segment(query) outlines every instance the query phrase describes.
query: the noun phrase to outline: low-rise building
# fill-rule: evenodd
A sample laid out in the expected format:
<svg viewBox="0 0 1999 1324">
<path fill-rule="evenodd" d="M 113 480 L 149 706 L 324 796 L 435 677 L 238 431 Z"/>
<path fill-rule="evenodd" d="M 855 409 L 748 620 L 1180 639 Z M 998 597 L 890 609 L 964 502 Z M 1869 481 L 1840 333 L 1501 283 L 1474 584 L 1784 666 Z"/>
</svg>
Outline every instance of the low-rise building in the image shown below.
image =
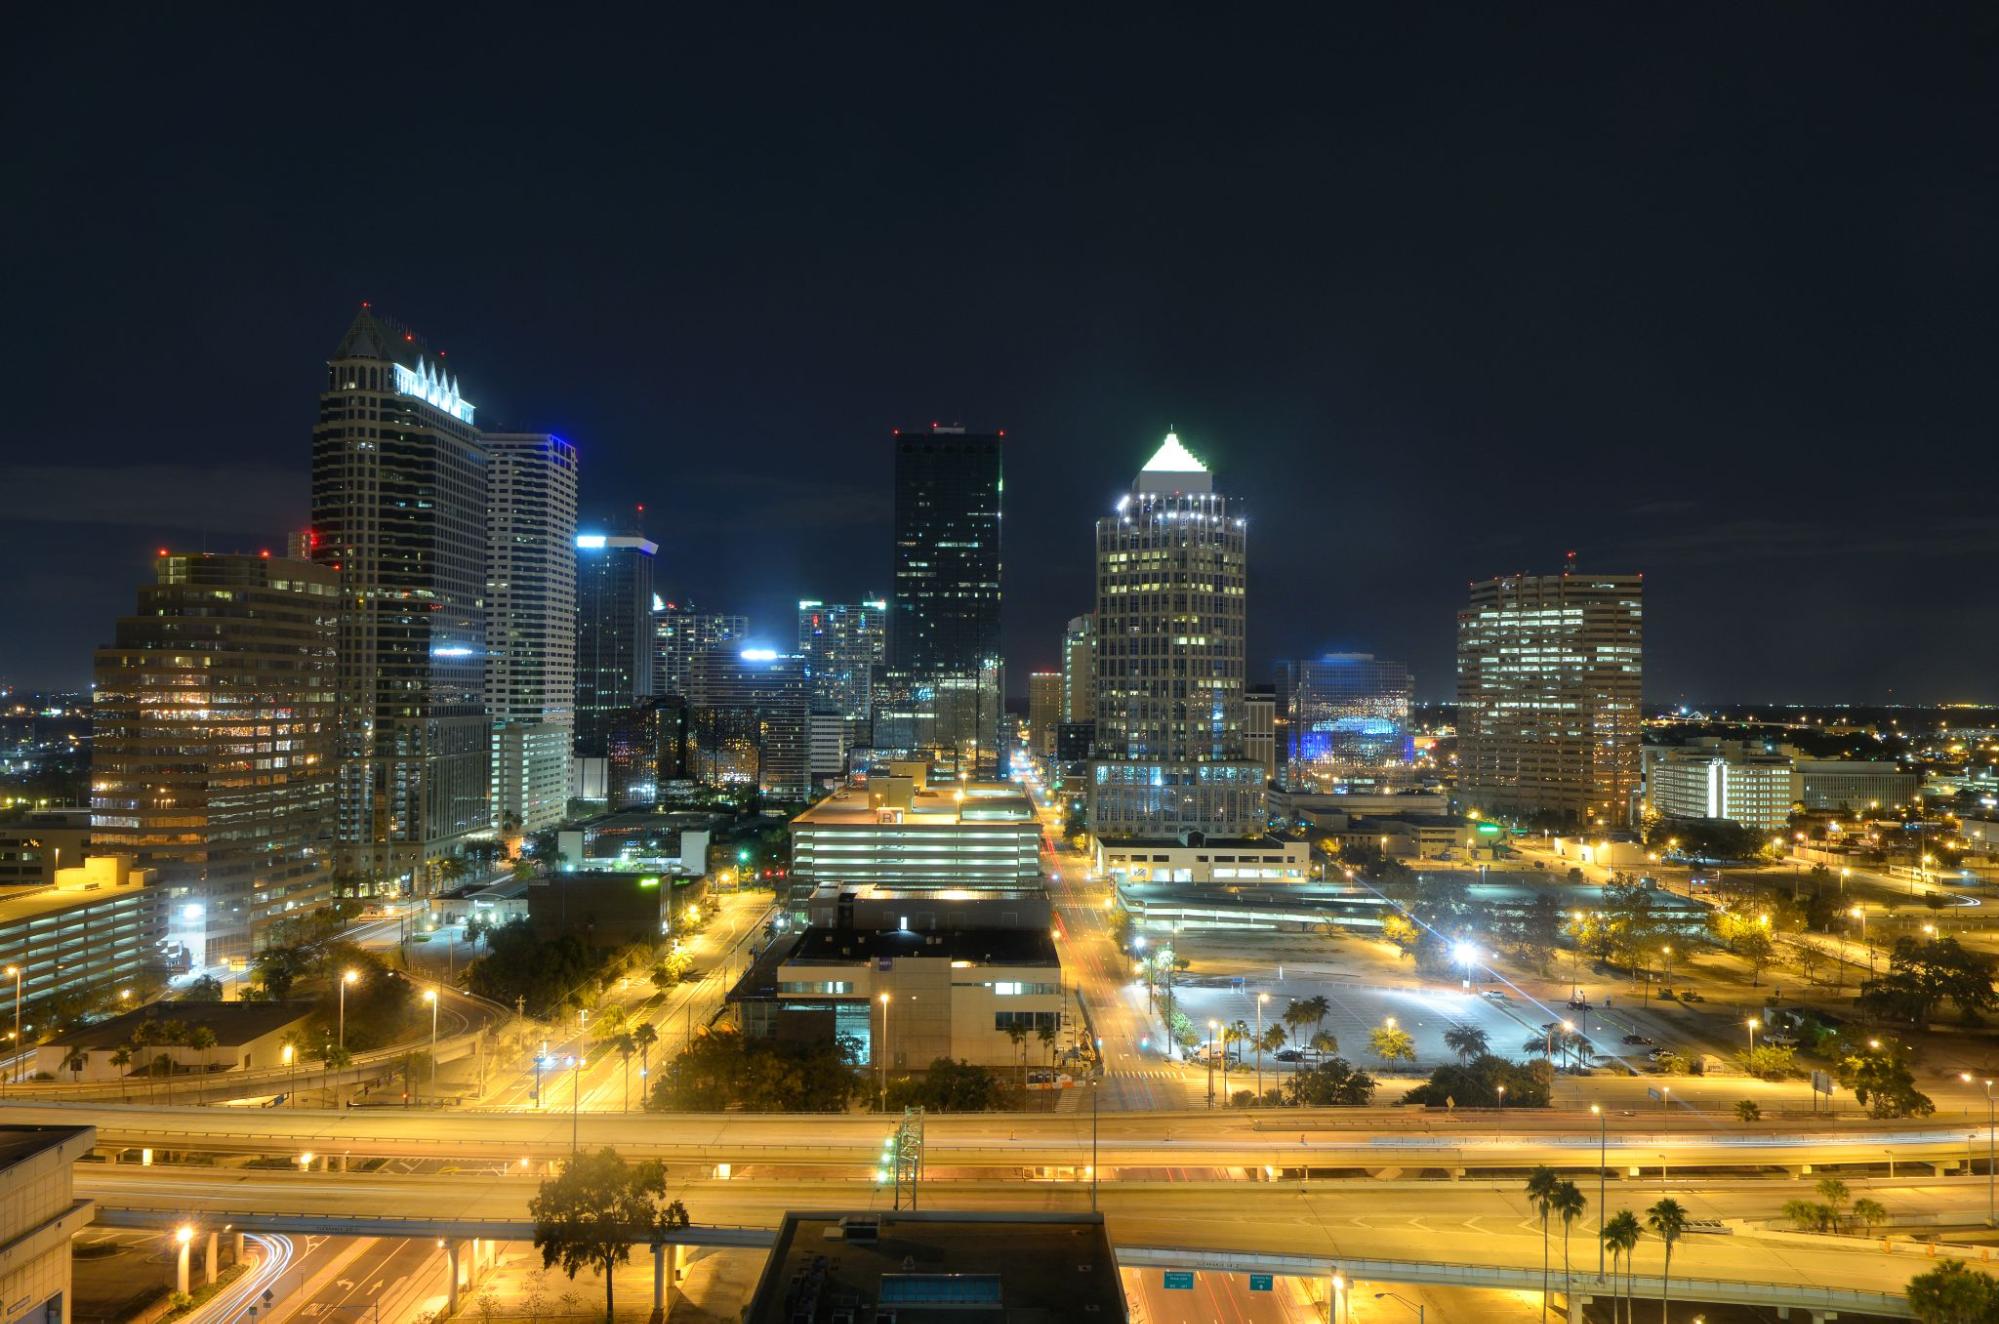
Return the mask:
<svg viewBox="0 0 1999 1324">
<path fill-rule="evenodd" d="M 1892 805 L 1913 799 L 1921 784 L 1921 775 L 1890 761 L 1829 760 L 1799 758 L 1795 760 L 1799 779 L 1798 797 L 1808 809 L 1833 810 L 1850 814 L 1861 814 L 1873 807 Z"/>
<path fill-rule="evenodd" d="M 1303 882 L 1310 871 L 1310 845 L 1306 841 L 1270 837 L 1201 839 L 1197 833 L 1189 838 L 1099 840 L 1094 851 L 1097 871 L 1120 882 L 1228 883 L 1254 881 L 1269 882 Z"/>
<path fill-rule="evenodd" d="M 1800 776 L 1789 754 L 1767 752 L 1760 744 L 1704 739 L 1687 746 L 1645 749 L 1645 798 L 1654 811 L 1666 818 L 1727 820 L 1759 832 L 1783 830 L 1800 795 Z"/>
<path fill-rule="evenodd" d="M 141 1075 L 162 1054 L 172 1060 L 176 1073 L 266 1069 L 284 1065 L 283 1047 L 288 1035 L 302 1035 L 314 1009 L 309 1002 L 160 1002 L 70 1031 L 35 1049 L 35 1072 L 61 1080 L 114 1081 L 125 1075 Z M 215 1043 L 199 1047 L 188 1041 L 201 1028 L 213 1036 Z M 134 1043 L 142 1045 L 131 1061 L 121 1064 L 113 1058 Z"/>
<path fill-rule="evenodd" d="M 156 885 L 151 871 L 134 867 L 130 857 L 102 855 L 56 871 L 51 886 L 19 890 L 0 898 L 0 968 L 15 967 L 22 971 L 20 992 L 24 1005 L 32 1006 L 58 996 L 102 994 L 166 975 L 159 948 L 165 935 L 164 889 Z"/>
<path fill-rule="evenodd" d="M 698 898 L 700 887 L 698 880 L 677 880 L 659 873 L 617 872 L 560 872 L 531 882 L 527 890 L 527 916 L 539 940 L 550 941 L 573 934 L 595 948 L 610 949 L 664 941 L 672 932 L 670 908 Z"/>
<path fill-rule="evenodd" d="M 888 775 L 840 789 L 791 820 L 792 878 L 804 893 L 826 885 L 842 887 L 871 883 L 903 888 L 1001 889 L 1038 885 L 1040 874 L 1040 827 L 1030 798 L 1015 784 L 982 782 L 929 784 L 926 764 L 896 762 Z"/>
<path fill-rule="evenodd" d="M 5 1319 L 22 1324 L 69 1324 L 73 1297 L 71 1247 L 74 1235 L 93 1222 L 95 1203 L 75 1196 L 74 1169 L 96 1147 L 95 1127 L 11 1127 L 0 1130 L 0 1265 L 0 1299 L 6 1303 Z"/>
</svg>

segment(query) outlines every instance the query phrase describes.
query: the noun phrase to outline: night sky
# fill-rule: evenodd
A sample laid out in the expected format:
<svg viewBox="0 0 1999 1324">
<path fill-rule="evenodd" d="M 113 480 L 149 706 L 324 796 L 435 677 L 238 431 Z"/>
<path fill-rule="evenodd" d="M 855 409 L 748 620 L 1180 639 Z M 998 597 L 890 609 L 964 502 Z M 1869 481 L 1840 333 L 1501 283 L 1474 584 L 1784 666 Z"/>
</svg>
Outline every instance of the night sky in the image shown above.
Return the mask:
<svg viewBox="0 0 1999 1324">
<path fill-rule="evenodd" d="M 790 642 L 793 600 L 888 591 L 889 429 L 939 420 L 1008 431 L 1006 626 L 1012 689 L 1055 660 L 1062 622 L 1092 604 L 1091 528 L 1171 424 L 1251 508 L 1251 672 L 1287 652 L 1360 649 L 1408 660 L 1422 698 L 1450 696 L 1455 615 L 1469 578 L 1581 564 L 1647 574 L 1647 697 L 1653 700 L 1998 700 L 1994 424 L 1999 20 L 1990 6 L 1731 6 L 1654 8 L 1470 5 L 1464 10 L 1319 6 L 1322 27 L 1284 27 L 1256 9 L 1136 10 L 1129 22 L 1018 27 L 1008 7 L 722 9 L 730 17 L 577 27 L 577 10 L 278 7 L 35 7 L 12 16 L 1 83 L 7 139 L 0 431 L 0 675 L 20 686 L 79 686 L 158 547 L 273 548 L 306 518 L 309 438 L 326 359 L 362 298 L 445 347 L 484 423 L 556 430 L 581 448 L 586 510 L 645 503 L 670 593 L 749 612 L 767 641 Z"/>
</svg>

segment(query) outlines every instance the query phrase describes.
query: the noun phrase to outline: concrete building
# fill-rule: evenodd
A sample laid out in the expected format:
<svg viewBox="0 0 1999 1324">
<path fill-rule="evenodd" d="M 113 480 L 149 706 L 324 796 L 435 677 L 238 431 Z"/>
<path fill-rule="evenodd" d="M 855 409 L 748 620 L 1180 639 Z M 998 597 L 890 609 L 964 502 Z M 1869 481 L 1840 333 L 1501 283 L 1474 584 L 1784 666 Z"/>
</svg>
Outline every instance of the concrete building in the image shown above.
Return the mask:
<svg viewBox="0 0 1999 1324">
<path fill-rule="evenodd" d="M 610 810 L 649 808 L 661 803 L 668 784 L 688 780 L 688 710 L 685 698 L 678 695 L 647 699 L 617 715 L 609 727 L 607 742 L 605 799 Z"/>
<path fill-rule="evenodd" d="M 895 764 L 890 775 L 873 777 L 865 786 L 843 787 L 791 820 L 792 879 L 800 889 L 874 884 L 909 890 L 935 890 L 966 893 L 1040 887 L 1040 829 L 1030 800 L 1012 783 L 929 784 L 922 765 Z"/>
<path fill-rule="evenodd" d="M 1913 799 L 1921 784 L 1921 775 L 1890 761 L 1826 760 L 1793 756 L 1799 779 L 1798 799 L 1809 809 L 1861 814 L 1875 806 L 1891 805 Z"/>
<path fill-rule="evenodd" d="M 337 745 L 335 650 L 339 575 L 329 568 L 284 556 L 181 553 L 155 558 L 155 582 L 140 588 L 135 613 L 117 621 L 113 643 L 96 651 L 91 780 L 93 851 L 130 857 L 171 891 L 176 930 L 193 965 L 249 956 L 268 924 L 292 912 L 314 907 L 331 894 L 335 760 Z"/>
<path fill-rule="evenodd" d="M 1507 575 L 1471 585 L 1469 607 L 1458 615 L 1458 787 L 1462 805 L 1501 815 L 1546 815 L 1585 826 L 1612 826 L 1626 822 L 1640 785 L 1643 576 L 1630 574 L 1585 574 L 1572 566 L 1557 575 Z"/>
<path fill-rule="evenodd" d="M 428 863 L 455 852 L 472 836 L 491 829 L 490 725 L 485 696 L 488 454 L 456 377 L 419 336 L 364 305 L 330 359 L 313 439 L 312 556 L 339 576 L 340 626 L 336 653 L 340 723 L 335 831 L 342 862 L 365 877 L 429 886 Z"/>
<path fill-rule="evenodd" d="M 23 1006 L 37 1007 L 55 997 L 112 997 L 120 990 L 159 980 L 167 973 L 162 952 L 166 931 L 167 898 L 150 871 L 135 867 L 128 856 L 92 855 L 78 865 L 61 867 L 49 887 L 17 892 L 0 899 L 0 968 L 20 968 Z"/>
<path fill-rule="evenodd" d="M 589 532 L 575 535 L 577 562 L 577 608 L 575 618 L 576 683 L 575 688 L 576 730 L 574 749 L 579 757 L 604 757 L 610 725 L 618 715 L 654 693 L 655 641 L 652 618 L 654 561 L 658 545 L 635 532 L 612 534 Z"/>
<path fill-rule="evenodd" d="M 578 872 L 558 872 L 531 881 L 527 890 L 527 916 L 537 936 L 545 942 L 572 935 L 597 948 L 611 949 L 663 941 L 671 931 L 669 906 L 673 903 L 674 880 L 659 875 L 628 872 Z"/>
<path fill-rule="evenodd" d="M 1264 767 L 1266 782 L 1275 780 L 1277 768 L 1277 701 L 1274 686 L 1256 686 L 1246 689 L 1244 699 L 1244 749 L 1246 756 Z"/>
<path fill-rule="evenodd" d="M 814 711 L 807 716 L 808 758 L 812 783 L 815 788 L 838 782 L 845 777 L 849 752 L 852 746 L 853 723 L 839 713 Z"/>
<path fill-rule="evenodd" d="M 101 1082 L 144 1073 L 145 1067 L 162 1054 L 173 1061 L 176 1071 L 199 1072 L 268 1069 L 285 1065 L 283 1049 L 288 1036 L 301 1041 L 316 1006 L 308 1002 L 174 1002 L 159 1002 L 66 1032 L 35 1048 L 35 1070 L 61 1081 Z M 149 1026 L 158 1027 L 171 1020 L 191 1031 L 204 1027 L 215 1037 L 215 1044 L 204 1048 L 185 1043 L 150 1042 L 143 1049 L 143 1060 L 121 1066 L 112 1059 Z M 303 1046 L 295 1052 L 296 1066 L 305 1067 Z M 72 1053 L 82 1054 L 82 1066 L 71 1066 Z"/>
<path fill-rule="evenodd" d="M 936 1321 L 1031 1324 L 1064 1319 L 1123 1324 L 1127 1317 L 1118 1270 L 1102 1217 L 1096 1214 L 887 1212 L 876 1203 L 868 1212 L 786 1213 L 744 1318 L 747 1324 L 809 1324 L 838 1319 L 930 1324 Z M 852 1302 L 865 1303 L 865 1314 L 849 1308 Z"/>
<path fill-rule="evenodd" d="M 808 741 L 809 685 L 803 657 L 769 649 L 747 648 L 711 651 L 696 657 L 689 685 L 690 728 L 689 753 L 695 779 L 711 785 L 754 784 L 768 797 L 804 800 L 811 790 Z"/>
<path fill-rule="evenodd" d="M 1040 671 L 1029 674 L 1029 746 L 1036 755 L 1044 759 L 1054 756 L 1057 729 L 1062 719 L 1063 703 L 1063 675 L 1059 672 Z"/>
<path fill-rule="evenodd" d="M 658 695 L 689 695 L 695 659 L 713 650 L 741 648 L 748 636 L 747 616 L 739 614 L 702 612 L 689 605 L 663 601 L 655 595 L 652 615 L 655 646 L 654 693 Z"/>
<path fill-rule="evenodd" d="M 565 814 L 574 734 L 576 685 L 577 453 L 573 445 L 548 433 L 485 434 L 490 461 L 486 587 L 486 694 L 492 724 L 492 797 L 496 824 L 503 830 L 530 833 L 558 824 Z"/>
<path fill-rule="evenodd" d="M 71 1324 L 73 1300 L 71 1247 L 74 1237 L 93 1222 L 95 1203 L 75 1195 L 74 1168 L 96 1148 L 95 1127 L 0 1127 L 0 1244 L 6 1248 L 0 1259 L 0 1289 L 10 1324 Z"/>
<path fill-rule="evenodd" d="M 1310 876 L 1311 861 L 1308 841 L 1263 836 L 1242 838 L 1210 838 L 1191 844 L 1174 838 L 1098 840 L 1094 861 L 1099 872 L 1117 882 L 1202 883 L 1234 884 L 1248 882 L 1304 883 Z"/>
<path fill-rule="evenodd" d="M 1276 701 L 1286 739 L 1279 753 L 1281 783 L 1287 789 L 1310 793 L 1398 784 L 1406 779 L 1414 758 L 1411 722 L 1412 680 L 1405 664 L 1363 653 L 1339 653 L 1279 661 Z"/>
<path fill-rule="evenodd" d="M 1004 684 L 1001 622 L 1002 434 L 970 434 L 962 427 L 933 425 L 925 430 L 894 434 L 894 580 L 887 668 L 900 677 L 900 703 L 935 704 L 928 721 L 913 721 L 910 732 L 918 741 L 907 752 L 941 751 L 952 765 L 971 777 L 990 777 L 1004 772 Z"/>
<path fill-rule="evenodd" d="M 31 811 L 17 821 L 0 825 L 0 888 L 50 885 L 65 858 L 73 865 L 84 859 L 90 842 L 92 810 L 86 809 L 47 809 Z"/>
<path fill-rule="evenodd" d="M 1095 672 L 1096 756 L 1091 772 L 1089 815 L 1091 831 L 1100 838 L 1172 838 L 1187 832 L 1225 838 L 1251 837 L 1264 829 L 1264 766 L 1246 756 L 1244 697 L 1246 550 L 1244 517 L 1215 488 L 1207 468 L 1170 433 L 1110 515 L 1098 520 Z"/>
<path fill-rule="evenodd" d="M 1071 618 L 1065 629 L 1063 647 L 1063 723 L 1093 723 L 1095 719 L 1095 621 L 1093 616 L 1086 614 Z"/>
<path fill-rule="evenodd" d="M 1728 820 L 1763 833 L 1785 829 L 1800 793 L 1800 777 L 1790 756 L 1765 751 L 1761 745 L 1704 738 L 1686 746 L 1646 749 L 1645 799 L 1652 810 L 1667 818 Z"/>
<path fill-rule="evenodd" d="M 881 599 L 866 599 L 854 604 L 831 604 L 808 598 L 798 603 L 798 652 L 806 659 L 815 710 L 837 714 L 851 722 L 864 722 L 871 714 L 873 679 L 886 661 L 888 603 Z"/>
</svg>

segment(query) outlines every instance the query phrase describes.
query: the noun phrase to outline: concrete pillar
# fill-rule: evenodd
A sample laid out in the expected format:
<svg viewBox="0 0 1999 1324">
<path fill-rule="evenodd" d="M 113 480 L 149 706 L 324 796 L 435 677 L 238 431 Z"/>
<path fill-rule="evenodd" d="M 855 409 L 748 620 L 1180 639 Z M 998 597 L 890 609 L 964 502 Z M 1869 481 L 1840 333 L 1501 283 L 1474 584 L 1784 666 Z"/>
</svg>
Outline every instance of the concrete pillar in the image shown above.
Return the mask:
<svg viewBox="0 0 1999 1324">
<path fill-rule="evenodd" d="M 1837 1320 L 1838 1316 L 1836 1311 L 1828 1311 L 1810 1310 L 1810 1317 L 1813 1324 L 1824 1324 L 1828 1321 Z"/>
<path fill-rule="evenodd" d="M 177 1292 L 184 1296 L 190 1294 L 190 1263 L 191 1241 L 184 1241 L 179 1244 L 177 1263 Z"/>
<path fill-rule="evenodd" d="M 217 1281 L 219 1266 L 219 1232 L 211 1230 L 207 1234 L 205 1246 L 205 1282 L 211 1286 Z"/>
<path fill-rule="evenodd" d="M 244 1262 L 246 1252 L 245 1233 L 239 1230 L 233 1233 L 233 1255 L 235 1263 L 240 1264 Z"/>
<path fill-rule="evenodd" d="M 1572 1293 L 1568 1298 L 1567 1309 L 1567 1316 L 1568 1324 L 1585 1324 L 1584 1309 L 1591 1301 L 1590 1297 Z"/>
<path fill-rule="evenodd" d="M 653 1311 L 664 1319 L 666 1307 L 666 1247 L 663 1243 L 653 1245 L 654 1275 L 654 1300 Z"/>
<path fill-rule="evenodd" d="M 445 1244 L 447 1259 L 448 1309 L 450 1314 L 456 1314 L 459 1306 L 460 1278 L 460 1256 L 461 1242 L 450 1241 Z"/>
<path fill-rule="evenodd" d="M 1790 1317 L 1790 1307 L 1786 1305 L 1780 1305 L 1775 1308 L 1775 1312 L 1780 1321 L 1787 1321 Z"/>
<path fill-rule="evenodd" d="M 141 1151 L 141 1166 L 151 1166 L 153 1162 L 153 1152 L 151 1148 L 143 1148 Z"/>
</svg>

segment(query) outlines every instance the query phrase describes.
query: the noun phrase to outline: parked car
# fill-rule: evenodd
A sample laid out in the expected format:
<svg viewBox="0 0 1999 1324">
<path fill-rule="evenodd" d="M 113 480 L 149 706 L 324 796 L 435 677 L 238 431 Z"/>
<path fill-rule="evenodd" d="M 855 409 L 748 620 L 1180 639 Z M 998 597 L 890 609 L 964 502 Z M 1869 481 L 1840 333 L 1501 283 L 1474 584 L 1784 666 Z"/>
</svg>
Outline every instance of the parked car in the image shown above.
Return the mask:
<svg viewBox="0 0 1999 1324">
<path fill-rule="evenodd" d="M 1504 991 L 1499 989 L 1491 989 L 1483 992 L 1482 996 L 1489 1001 L 1498 1002 L 1502 1003 L 1508 1001 L 1508 997 Z"/>
<path fill-rule="evenodd" d="M 1623 1036 L 1623 1043 L 1636 1046 L 1655 1046 L 1657 1041 L 1640 1033 L 1631 1033 Z"/>
<path fill-rule="evenodd" d="M 1275 1060 L 1279 1062 L 1292 1063 L 1304 1061 L 1303 1053 L 1296 1049 L 1280 1049 L 1274 1055 Z"/>
<path fill-rule="evenodd" d="M 1587 1011 L 1591 1009 L 1591 1004 L 1584 998 L 1571 998 L 1567 1004 L 1570 1009 L 1582 1011 Z"/>
</svg>

